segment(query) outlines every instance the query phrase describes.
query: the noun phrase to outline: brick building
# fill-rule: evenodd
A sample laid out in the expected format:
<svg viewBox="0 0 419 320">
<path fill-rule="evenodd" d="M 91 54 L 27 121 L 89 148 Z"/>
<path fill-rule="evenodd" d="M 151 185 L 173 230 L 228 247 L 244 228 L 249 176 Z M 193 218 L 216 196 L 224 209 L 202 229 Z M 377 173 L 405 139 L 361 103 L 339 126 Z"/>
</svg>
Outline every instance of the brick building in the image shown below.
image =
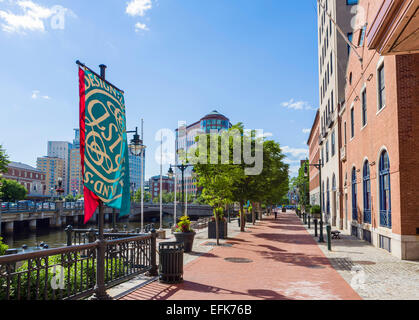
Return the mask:
<svg viewBox="0 0 419 320">
<path fill-rule="evenodd" d="M 27 199 L 43 199 L 46 195 L 46 175 L 39 170 L 30 166 L 26 164 L 15 162 L 10 162 L 8 166 L 8 172 L 2 175 L 3 178 L 16 181 L 26 188 L 28 190 Z"/>
<path fill-rule="evenodd" d="M 319 111 L 317 111 L 313 125 L 310 134 L 307 144 L 309 147 L 309 164 L 318 164 L 320 159 L 320 153 L 319 142 L 320 132 Z M 310 165 L 309 170 L 309 175 L 310 183 L 309 181 L 310 197 L 310 205 L 320 205 L 320 193 L 319 170 L 315 167 Z"/>
<path fill-rule="evenodd" d="M 418 21 L 409 16 L 408 12 L 417 12 L 419 1 L 384 1 L 360 0 L 359 5 L 364 8 L 369 8 L 366 25 L 354 31 L 352 41 L 358 47 L 357 52 L 362 58 L 362 62 L 352 49 L 349 57 L 345 95 L 345 102 L 339 110 L 341 129 L 341 167 L 343 178 L 343 227 L 359 238 L 372 243 L 375 246 L 386 250 L 402 259 L 419 259 L 419 195 L 418 190 L 419 172 L 417 168 L 417 151 L 419 147 L 419 54 L 405 54 L 410 51 L 405 44 L 401 50 L 391 51 L 395 46 L 391 39 L 400 39 L 409 27 L 405 23 L 414 21 L 414 28 L 410 25 L 410 30 L 417 30 Z M 409 11 L 404 5 L 414 5 L 417 10 Z M 396 25 L 404 24 L 397 35 Z M 415 36 L 411 41 L 415 44 Z"/>
<path fill-rule="evenodd" d="M 160 176 L 155 176 L 150 178 L 149 182 L 150 188 L 150 192 L 152 196 L 152 200 L 153 199 L 160 196 Z M 162 188 L 163 192 L 172 193 L 174 192 L 174 179 L 172 179 L 166 176 L 162 176 Z"/>
</svg>

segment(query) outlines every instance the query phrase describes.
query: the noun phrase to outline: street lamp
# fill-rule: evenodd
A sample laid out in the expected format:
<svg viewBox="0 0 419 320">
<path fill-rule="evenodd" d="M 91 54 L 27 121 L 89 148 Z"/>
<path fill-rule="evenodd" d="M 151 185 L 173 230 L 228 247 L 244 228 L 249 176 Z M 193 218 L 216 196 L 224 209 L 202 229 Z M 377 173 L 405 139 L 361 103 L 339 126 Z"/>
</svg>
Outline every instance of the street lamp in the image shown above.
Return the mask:
<svg viewBox="0 0 419 320">
<path fill-rule="evenodd" d="M 182 211 L 184 216 L 186 216 L 185 205 L 185 196 L 184 189 L 185 191 L 184 174 L 185 170 L 190 167 L 193 167 L 193 165 L 188 164 L 184 164 L 182 163 L 181 165 L 177 165 L 173 166 L 171 164 L 168 172 L 168 176 L 173 179 L 174 175 L 173 167 L 177 168 L 181 171 L 182 175 L 182 202 Z"/>
<path fill-rule="evenodd" d="M 144 228 L 143 229 L 144 221 L 144 178 L 143 180 L 144 174 L 143 162 L 145 148 L 147 147 L 143 144 L 143 141 L 138 134 L 138 127 L 136 127 L 135 131 L 127 131 L 127 133 L 134 133 L 134 137 L 131 141 L 130 145 L 129 146 L 130 153 L 134 156 L 140 156 L 141 168 L 141 232 L 143 232 Z"/>
<path fill-rule="evenodd" d="M 323 217 L 322 198 L 322 184 L 321 175 L 322 159 L 319 159 L 319 163 L 317 164 L 309 164 L 309 163 L 305 165 L 304 170 L 305 174 L 308 174 L 308 170 L 307 166 L 312 166 L 316 167 L 319 171 L 319 178 L 320 198 L 320 233 L 318 242 L 322 243 L 326 241 L 324 241 L 323 228 Z"/>
</svg>

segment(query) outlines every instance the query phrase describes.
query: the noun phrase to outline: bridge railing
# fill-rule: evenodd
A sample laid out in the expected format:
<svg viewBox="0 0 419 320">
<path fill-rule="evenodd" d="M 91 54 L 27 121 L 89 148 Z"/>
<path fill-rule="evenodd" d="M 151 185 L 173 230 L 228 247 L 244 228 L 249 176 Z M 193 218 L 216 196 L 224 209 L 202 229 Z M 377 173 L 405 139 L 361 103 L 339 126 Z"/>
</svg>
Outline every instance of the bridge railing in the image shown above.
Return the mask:
<svg viewBox="0 0 419 320">
<path fill-rule="evenodd" d="M 4 203 L 0 203 L 0 212 L 3 213 L 19 213 L 26 212 L 33 213 L 45 211 L 52 211 L 56 210 L 56 204 L 53 202 L 28 203 L 20 203 L 2 202 Z"/>
<path fill-rule="evenodd" d="M 98 241 L 87 244 L 51 249 L 23 254 L 8 255 L 0 257 L 0 300 L 68 300 L 85 298 L 93 294 L 96 282 L 97 254 L 99 246 Z M 140 235 L 110 240 L 106 240 L 105 260 L 103 276 L 106 289 L 111 287 L 148 271 L 155 272 L 156 268 L 156 233 L 145 235 Z"/>
</svg>

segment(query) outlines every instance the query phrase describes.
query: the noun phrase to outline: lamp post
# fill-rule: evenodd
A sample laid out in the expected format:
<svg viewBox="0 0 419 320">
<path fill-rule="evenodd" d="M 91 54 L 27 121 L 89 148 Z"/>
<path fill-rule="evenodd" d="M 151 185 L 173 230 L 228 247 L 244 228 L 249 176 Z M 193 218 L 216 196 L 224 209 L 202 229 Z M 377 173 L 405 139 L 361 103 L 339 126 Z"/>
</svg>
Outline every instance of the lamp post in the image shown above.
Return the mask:
<svg viewBox="0 0 419 320">
<path fill-rule="evenodd" d="M 309 164 L 309 163 L 305 165 L 304 170 L 305 174 L 309 173 L 308 172 L 308 170 L 307 166 L 312 166 L 316 167 L 319 171 L 319 178 L 320 198 L 320 233 L 318 242 L 320 243 L 324 243 L 323 226 L 322 198 L 322 191 L 321 184 L 322 180 L 321 179 L 321 175 L 322 159 L 319 159 L 319 163 L 317 164 Z"/>
<path fill-rule="evenodd" d="M 138 134 L 138 127 L 136 127 L 135 131 L 127 131 L 127 133 L 134 133 L 134 136 L 130 143 L 129 148 L 130 152 L 133 156 L 140 157 L 141 167 L 141 221 L 141 232 L 143 232 L 144 228 L 143 229 L 144 221 L 144 187 L 143 176 L 144 178 L 143 169 L 144 171 L 143 164 L 144 152 L 146 148 L 146 147 L 143 143 L 143 141 Z M 143 119 L 142 122 L 143 124 Z"/>
<path fill-rule="evenodd" d="M 181 171 L 182 175 L 182 211 L 184 216 L 186 216 L 185 203 L 185 196 L 184 189 L 185 191 L 184 174 L 185 170 L 190 167 L 193 167 L 193 165 L 187 164 L 183 164 L 183 163 L 180 165 L 173 166 L 171 164 L 168 172 L 168 176 L 171 178 L 173 178 L 174 174 L 173 168 L 172 167 L 178 168 Z"/>
</svg>

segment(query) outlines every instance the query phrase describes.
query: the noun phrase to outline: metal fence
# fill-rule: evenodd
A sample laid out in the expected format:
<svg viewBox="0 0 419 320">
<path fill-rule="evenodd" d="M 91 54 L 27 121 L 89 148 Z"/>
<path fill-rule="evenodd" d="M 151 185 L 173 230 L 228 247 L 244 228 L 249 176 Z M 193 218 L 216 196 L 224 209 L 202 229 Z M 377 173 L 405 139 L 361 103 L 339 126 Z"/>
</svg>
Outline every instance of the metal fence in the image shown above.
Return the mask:
<svg viewBox="0 0 419 320">
<path fill-rule="evenodd" d="M 0 212 L 5 213 L 26 212 L 33 212 L 52 211 L 56 210 L 56 204 L 53 202 L 30 203 L 26 202 L 27 203 L 20 203 L 2 202 L 4 203 L 0 203 Z"/>
<path fill-rule="evenodd" d="M 25 254 L 8 255 L 0 257 L 0 300 L 66 300 L 86 298 L 95 292 L 97 265 L 97 256 L 99 248 L 99 242 L 95 242 L 39 251 Z M 148 272 L 152 275 L 156 275 L 156 233 L 151 233 L 146 235 L 134 235 L 108 234 L 107 238 L 112 240 L 105 240 L 106 245 L 103 271 L 97 274 L 103 274 L 105 286 L 109 288 L 142 273 Z"/>
</svg>

